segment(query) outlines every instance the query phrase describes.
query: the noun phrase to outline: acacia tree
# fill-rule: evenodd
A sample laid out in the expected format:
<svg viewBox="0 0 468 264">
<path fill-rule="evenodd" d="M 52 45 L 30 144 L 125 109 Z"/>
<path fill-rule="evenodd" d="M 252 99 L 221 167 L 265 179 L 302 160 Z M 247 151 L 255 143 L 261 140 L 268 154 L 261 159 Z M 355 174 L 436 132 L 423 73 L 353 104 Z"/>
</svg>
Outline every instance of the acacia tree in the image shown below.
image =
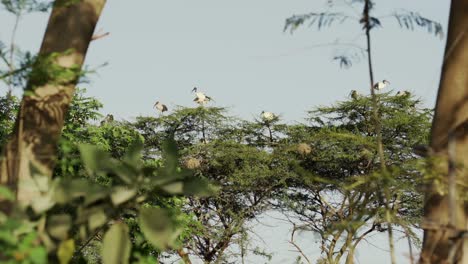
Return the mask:
<svg viewBox="0 0 468 264">
<path fill-rule="evenodd" d="M 345 256 L 348 263 L 352 263 L 355 249 L 364 238 L 372 233 L 386 231 L 385 203 L 381 198 L 383 184 L 387 185 L 393 195 L 390 202 L 392 210 L 392 221 L 411 243 L 419 244 L 419 240 L 413 231 L 422 213 L 422 196 L 417 187 L 422 179 L 422 174 L 418 169 L 418 157 L 413 154 L 413 145 L 428 143 L 429 125 L 431 113 L 430 109 L 419 108 L 419 101 L 409 96 L 395 96 L 388 93 L 377 95 L 380 106 L 380 113 L 382 121 L 382 136 L 386 165 L 390 174 L 384 178 L 380 174 L 380 161 L 376 149 L 377 141 L 372 119 L 372 100 L 370 96 L 361 96 L 326 107 L 319 107 L 310 113 L 310 125 L 298 125 L 289 127 L 282 151 L 295 150 L 290 152 L 298 162 L 297 177 L 288 184 L 289 188 L 284 194 L 280 206 L 294 224 L 294 230 L 311 231 L 318 235 L 324 260 L 328 263 L 339 263 Z M 299 248 L 293 237 L 290 242 Z"/>
<path fill-rule="evenodd" d="M 424 230 L 424 242 L 420 260 L 420 263 L 468 263 L 468 240 L 466 236 L 468 224 L 467 187 L 468 177 L 468 80 L 466 73 L 468 66 L 468 36 L 467 32 L 468 22 L 468 0 L 453 0 L 451 4 L 448 35 L 440 84 L 431 134 L 431 156 L 436 157 L 436 161 L 431 165 L 432 174 L 436 174 L 438 180 L 433 182 L 426 193 L 425 209 L 423 226 Z"/>
<path fill-rule="evenodd" d="M 195 108 L 178 108 L 172 113 L 166 116 L 154 117 L 139 117 L 135 125 L 145 138 L 146 142 L 146 155 L 151 156 L 157 156 L 159 151 L 159 143 L 170 134 L 174 134 L 178 145 L 182 146 L 182 166 L 194 170 L 197 176 L 203 176 L 218 184 L 220 190 L 217 195 L 201 198 L 189 197 L 186 206 L 186 211 L 191 212 L 197 223 L 193 225 L 193 235 L 185 242 L 184 247 L 190 254 L 198 257 L 207 263 L 227 261 L 233 257 L 233 252 L 228 253 L 232 245 L 240 246 L 240 254 L 243 259 L 249 249 L 247 244 L 243 243 L 248 235 L 248 228 L 247 223 L 269 208 L 269 202 L 277 191 L 282 188 L 290 175 L 288 160 L 283 158 L 281 153 L 272 152 L 269 146 L 272 142 L 274 133 L 266 132 L 266 124 L 259 122 L 240 121 L 226 116 L 225 109 L 217 107 L 197 107 Z M 274 125 L 268 124 L 270 132 Z"/>
</svg>

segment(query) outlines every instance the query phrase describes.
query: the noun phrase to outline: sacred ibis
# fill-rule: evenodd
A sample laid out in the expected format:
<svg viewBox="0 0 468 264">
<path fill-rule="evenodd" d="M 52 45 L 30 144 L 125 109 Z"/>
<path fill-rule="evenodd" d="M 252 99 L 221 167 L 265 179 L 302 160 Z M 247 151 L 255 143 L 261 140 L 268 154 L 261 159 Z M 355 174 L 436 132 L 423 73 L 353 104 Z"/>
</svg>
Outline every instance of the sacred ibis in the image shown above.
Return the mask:
<svg viewBox="0 0 468 264">
<path fill-rule="evenodd" d="M 212 98 L 206 95 L 202 92 L 198 91 L 197 87 L 194 87 L 192 90 L 192 92 L 194 92 L 196 96 L 193 101 L 201 105 L 202 105 L 212 100 Z"/>
<path fill-rule="evenodd" d="M 160 112 L 161 114 L 168 110 L 167 106 L 158 101 L 154 104 L 154 108 Z"/>
<path fill-rule="evenodd" d="M 386 80 L 381 80 L 383 81 L 377 82 L 376 85 L 375 83 L 373 87 L 374 89 L 379 91 L 387 87 L 390 83 L 390 82 Z"/>
</svg>

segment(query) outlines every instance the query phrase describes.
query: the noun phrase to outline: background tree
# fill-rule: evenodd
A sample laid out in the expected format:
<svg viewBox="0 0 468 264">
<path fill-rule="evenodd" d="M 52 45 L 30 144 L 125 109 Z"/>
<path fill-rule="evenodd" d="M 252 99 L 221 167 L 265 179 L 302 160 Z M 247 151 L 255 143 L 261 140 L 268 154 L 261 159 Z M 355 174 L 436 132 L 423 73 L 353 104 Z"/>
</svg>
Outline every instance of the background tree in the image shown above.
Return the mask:
<svg viewBox="0 0 468 264">
<path fill-rule="evenodd" d="M 259 132 L 264 128 L 262 123 L 241 121 L 228 117 L 224 108 L 212 107 L 198 107 L 196 108 L 179 108 L 169 115 L 156 118 L 150 117 L 138 117 L 135 126 L 145 138 L 147 155 L 159 155 L 159 142 L 169 134 L 174 134 L 176 140 L 180 146 L 184 146 L 182 164 L 187 168 L 195 170 L 197 175 L 208 178 L 220 186 L 220 191 L 218 195 L 204 198 L 189 198 L 185 207 L 187 212 L 192 212 L 198 224 L 192 228 L 197 231 L 184 243 L 190 253 L 198 257 L 207 263 L 227 261 L 233 256 L 225 253 L 231 245 L 236 244 L 244 250 L 244 246 L 240 243 L 245 240 L 248 234 L 248 228 L 247 223 L 269 208 L 269 201 L 275 192 L 283 186 L 289 175 L 287 163 L 278 155 L 259 147 L 270 141 L 270 137 Z"/>
<path fill-rule="evenodd" d="M 329 107 L 319 107 L 310 113 L 310 125 L 297 125 L 289 128 L 288 137 L 284 142 L 285 146 L 298 162 L 297 178 L 290 182 L 288 189 L 285 193 L 279 206 L 291 220 L 295 230 L 312 231 L 318 235 L 324 259 L 329 263 L 338 263 L 347 255 L 347 263 L 352 263 L 354 251 L 360 242 L 369 234 L 385 231 L 385 205 L 382 201 L 382 185 L 387 184 L 393 196 L 390 204 L 392 209 L 392 220 L 412 243 L 419 245 L 419 240 L 414 232 L 422 213 L 422 193 L 417 189 L 422 180 L 422 174 L 419 169 L 419 157 L 413 154 L 413 145 L 428 143 L 429 123 L 432 110 L 420 108 L 419 101 L 409 96 L 397 96 L 387 93 L 377 95 L 381 112 L 383 142 L 386 164 L 389 169 L 389 177 L 380 176 L 380 162 L 376 148 L 377 140 L 372 121 L 372 100 L 370 96 L 363 96 L 338 103 Z"/>
</svg>

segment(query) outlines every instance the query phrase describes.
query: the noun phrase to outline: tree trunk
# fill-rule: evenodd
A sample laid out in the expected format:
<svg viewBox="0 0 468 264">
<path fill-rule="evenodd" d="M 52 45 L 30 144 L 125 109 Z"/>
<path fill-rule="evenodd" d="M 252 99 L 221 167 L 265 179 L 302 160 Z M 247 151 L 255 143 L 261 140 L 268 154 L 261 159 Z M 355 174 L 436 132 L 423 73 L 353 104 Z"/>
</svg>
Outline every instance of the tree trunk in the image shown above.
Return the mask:
<svg viewBox="0 0 468 264">
<path fill-rule="evenodd" d="M 448 153 L 449 137 L 455 146 L 451 160 L 462 167 L 455 169 L 457 182 L 466 184 L 468 180 L 468 68 L 468 0 L 453 0 L 451 5 L 449 27 L 444 61 L 431 134 L 431 148 L 434 156 L 439 159 L 431 169 L 438 175 L 442 175 L 444 179 L 448 179 L 449 157 Z M 458 196 L 453 206 L 449 206 L 450 200 L 448 195 L 436 193 L 434 184 L 427 192 L 425 202 L 423 226 L 424 230 L 424 240 L 420 263 L 468 263 L 468 239 L 452 239 L 461 235 L 463 230 L 467 231 L 468 205 L 465 198 Z M 466 197 L 466 187 L 459 188 L 459 194 Z M 456 253 L 454 259 L 450 259 L 449 255 L 451 250 Z"/>
<path fill-rule="evenodd" d="M 39 53 L 38 59 L 33 66 L 15 125 L 13 135 L 5 147 L 3 154 L 4 158 L 0 165 L 0 184 L 7 185 L 15 191 L 20 204 L 27 205 L 39 195 L 39 191 L 32 179 L 37 170 L 42 175 L 51 177 L 55 163 L 57 144 L 61 134 L 65 115 L 71 102 L 84 60 L 93 32 L 106 0 L 83 0 L 79 1 L 57 0 L 54 4 Z M 8 206 L 3 206 L 3 210 L 9 210 Z"/>
</svg>

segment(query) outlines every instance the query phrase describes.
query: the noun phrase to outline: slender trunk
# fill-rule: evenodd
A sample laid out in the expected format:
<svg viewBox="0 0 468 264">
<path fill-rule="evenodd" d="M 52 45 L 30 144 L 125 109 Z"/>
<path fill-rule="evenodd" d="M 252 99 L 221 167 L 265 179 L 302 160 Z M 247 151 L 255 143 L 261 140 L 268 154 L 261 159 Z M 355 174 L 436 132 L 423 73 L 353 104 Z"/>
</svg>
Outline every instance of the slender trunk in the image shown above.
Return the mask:
<svg viewBox="0 0 468 264">
<path fill-rule="evenodd" d="M 448 181 L 449 164 L 448 159 L 448 146 L 450 140 L 454 144 L 452 153 L 458 166 L 453 177 L 457 177 L 457 182 L 468 183 L 468 77 L 467 73 L 468 65 L 468 0 L 453 0 L 451 5 L 449 25 L 443 66 L 431 134 L 431 147 L 433 154 L 438 160 L 432 164 L 431 170 Z M 450 200 L 448 195 L 437 193 L 434 183 L 426 193 L 423 224 L 424 232 L 423 248 L 421 254 L 420 263 L 468 263 L 468 238 L 463 240 L 462 231 L 466 232 L 468 224 L 468 203 L 461 197 L 456 197 L 455 212 L 450 212 Z M 450 226 L 450 219 L 455 213 L 456 218 Z M 449 259 L 450 251 L 454 251 L 454 259 Z M 463 188 L 461 193 L 466 193 L 466 187 L 458 187 Z"/>
<path fill-rule="evenodd" d="M 272 131 L 270 125 L 271 124 L 267 124 L 268 131 L 269 133 L 269 138 L 271 144 L 273 142 L 273 138 Z"/>
<path fill-rule="evenodd" d="M 206 144 L 207 143 L 206 138 L 205 129 L 206 131 L 205 124 L 205 120 L 203 116 L 202 123 L 202 142 Z"/>
<path fill-rule="evenodd" d="M 33 180 L 33 173 L 37 172 L 51 178 L 56 157 L 56 148 L 62 129 L 65 115 L 71 102 L 85 56 L 96 24 L 106 1 L 102 0 L 86 0 L 69 2 L 65 0 L 55 1 L 40 50 L 38 60 L 33 67 L 20 108 L 12 137 L 7 144 L 3 154 L 4 158 L 0 166 L 0 183 L 8 186 L 16 191 L 18 201 L 26 206 L 40 194 Z M 52 67 L 58 76 L 46 76 L 48 71 L 43 70 L 43 66 Z M 10 209 L 8 205 L 3 204 L 2 208 L 6 211 Z"/>
<path fill-rule="evenodd" d="M 377 147 L 382 173 L 386 174 L 387 171 L 386 166 L 384 153 L 382 139 L 382 131 L 381 122 L 378 111 L 379 111 L 379 104 L 373 87 L 375 83 L 373 75 L 372 55 L 371 44 L 371 38 L 370 31 L 371 29 L 370 18 L 371 0 L 365 0 L 364 8 L 363 13 L 363 20 L 365 28 L 367 45 L 368 68 L 369 72 L 370 82 L 370 88 L 372 100 L 372 111 L 374 122 L 375 128 L 375 132 L 377 136 Z M 393 230 L 391 220 L 390 208 L 389 204 L 390 198 L 390 192 L 388 186 L 384 186 L 384 193 L 385 199 L 381 202 L 384 202 L 386 210 L 386 216 L 388 236 L 391 259 L 391 263 L 395 264 L 396 260 L 393 237 Z"/>
</svg>

